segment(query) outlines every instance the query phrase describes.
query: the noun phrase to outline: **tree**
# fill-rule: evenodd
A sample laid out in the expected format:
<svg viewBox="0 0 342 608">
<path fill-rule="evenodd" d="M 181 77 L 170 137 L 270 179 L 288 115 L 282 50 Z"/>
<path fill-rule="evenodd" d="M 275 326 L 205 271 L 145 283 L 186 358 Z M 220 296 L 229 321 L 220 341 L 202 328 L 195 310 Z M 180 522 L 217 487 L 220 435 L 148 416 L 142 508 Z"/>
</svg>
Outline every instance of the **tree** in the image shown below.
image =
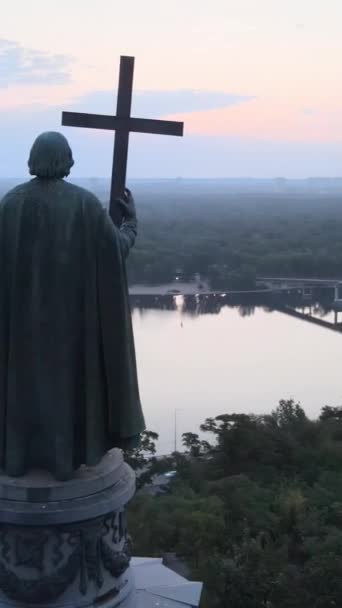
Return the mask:
<svg viewBox="0 0 342 608">
<path fill-rule="evenodd" d="M 331 407 L 326 405 L 322 408 L 321 413 L 319 418 L 321 421 L 332 420 L 342 420 L 342 406 L 335 407 Z"/>
<path fill-rule="evenodd" d="M 302 424 L 306 422 L 307 418 L 305 413 L 299 403 L 295 403 L 293 399 L 287 400 L 281 400 L 277 408 L 272 413 L 272 415 L 276 421 L 279 427 L 283 428 L 294 427 Z"/>
<path fill-rule="evenodd" d="M 186 560 L 194 578 L 205 582 L 203 608 L 327 608 L 342 605 L 342 442 L 339 432 L 341 424 L 339 413 L 324 409 L 325 415 L 316 421 L 308 420 L 298 402 L 283 399 L 271 415 L 263 416 L 226 414 L 205 420 L 201 431 L 213 434 L 214 443 L 202 458 L 202 443 L 197 433 L 184 433 L 183 442 L 189 453 L 173 455 L 172 460 L 162 459 L 178 471 L 167 496 L 155 497 L 138 496 L 129 507 L 129 523 L 137 554 L 160 555 L 164 552 L 172 552 Z"/>
<path fill-rule="evenodd" d="M 130 465 L 137 474 L 137 489 L 140 489 L 144 484 L 150 483 L 155 472 L 153 466 L 155 464 L 156 442 L 160 436 L 156 433 L 151 431 L 146 430 L 141 434 L 139 446 L 130 450 L 126 450 L 124 454 L 126 462 Z"/>
<path fill-rule="evenodd" d="M 182 441 L 183 445 L 187 448 L 187 452 L 193 457 L 199 456 L 201 447 L 201 442 L 199 438 L 198 434 L 188 432 L 182 434 Z"/>
<path fill-rule="evenodd" d="M 200 440 L 198 434 L 189 432 L 182 434 L 182 441 L 183 445 L 187 448 L 187 452 L 190 457 L 194 458 L 208 454 L 209 454 L 212 449 L 212 447 L 208 441 Z"/>
</svg>

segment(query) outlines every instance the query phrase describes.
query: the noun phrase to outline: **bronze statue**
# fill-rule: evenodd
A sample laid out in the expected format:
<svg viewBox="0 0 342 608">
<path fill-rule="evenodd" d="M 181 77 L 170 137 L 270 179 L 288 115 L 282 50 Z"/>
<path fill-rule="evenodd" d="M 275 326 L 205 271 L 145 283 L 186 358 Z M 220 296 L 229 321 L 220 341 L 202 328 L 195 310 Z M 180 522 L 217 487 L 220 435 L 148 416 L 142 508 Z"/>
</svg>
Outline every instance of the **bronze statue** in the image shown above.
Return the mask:
<svg viewBox="0 0 342 608">
<path fill-rule="evenodd" d="M 96 465 L 107 450 L 113 447 L 131 447 L 137 444 L 144 422 L 139 396 L 134 347 L 125 268 L 125 259 L 135 240 L 137 224 L 133 198 L 128 190 L 124 199 L 116 201 L 123 211 L 123 222 L 120 229 L 115 226 L 97 198 L 90 192 L 64 181 L 74 163 L 68 141 L 60 133 L 48 132 L 39 136 L 33 144 L 28 164 L 33 179 L 11 190 L 0 203 L 0 466 L 8 475 L 19 476 L 34 468 L 47 469 L 59 480 L 68 479 L 81 464 Z"/>
</svg>

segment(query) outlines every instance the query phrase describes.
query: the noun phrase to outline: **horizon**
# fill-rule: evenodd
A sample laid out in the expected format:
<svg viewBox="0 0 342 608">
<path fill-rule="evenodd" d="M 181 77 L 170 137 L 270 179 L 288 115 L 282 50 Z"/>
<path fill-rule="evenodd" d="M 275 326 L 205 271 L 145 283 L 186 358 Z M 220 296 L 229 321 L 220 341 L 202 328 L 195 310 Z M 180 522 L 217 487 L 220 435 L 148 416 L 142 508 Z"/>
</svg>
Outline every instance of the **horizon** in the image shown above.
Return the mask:
<svg viewBox="0 0 342 608">
<path fill-rule="evenodd" d="M 208 177 L 204 176 L 198 177 L 193 176 L 185 177 L 150 176 L 142 177 L 137 177 L 131 176 L 128 181 L 133 182 L 147 182 L 152 181 L 171 182 L 194 181 L 227 182 L 245 181 L 266 182 L 294 182 L 317 181 L 342 181 L 342 172 L 341 175 L 330 176 L 322 175 L 309 175 L 305 177 L 293 177 L 279 176 L 261 177 L 245 176 L 223 177 Z M 67 181 L 80 180 L 96 180 L 107 181 L 110 186 L 111 176 L 87 175 L 70 175 L 66 178 L 62 178 Z M 9 180 L 11 181 L 24 180 L 28 181 L 36 178 L 28 173 L 25 175 L 0 176 L 0 181 Z"/>
</svg>

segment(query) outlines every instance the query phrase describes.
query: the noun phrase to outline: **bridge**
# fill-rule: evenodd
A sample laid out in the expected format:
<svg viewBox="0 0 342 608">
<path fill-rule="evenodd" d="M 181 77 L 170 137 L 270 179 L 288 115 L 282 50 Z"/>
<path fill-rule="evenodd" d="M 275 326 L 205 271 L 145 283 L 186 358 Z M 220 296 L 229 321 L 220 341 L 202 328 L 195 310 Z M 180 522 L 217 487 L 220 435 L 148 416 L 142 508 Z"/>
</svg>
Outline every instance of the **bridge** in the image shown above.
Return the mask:
<svg viewBox="0 0 342 608">
<path fill-rule="evenodd" d="M 287 304 L 275 304 L 274 309 L 282 313 L 304 321 L 342 333 L 342 323 L 338 320 L 339 312 L 342 311 L 342 278 L 324 278 L 302 277 L 257 277 L 257 285 L 265 287 L 274 292 L 291 292 L 295 291 L 301 295 L 303 302 L 302 306 Z M 329 320 L 319 317 L 315 312 L 313 304 L 317 295 L 323 289 L 330 289 L 332 292 L 332 301 L 331 308 L 334 313 L 333 319 Z"/>
<path fill-rule="evenodd" d="M 289 289 L 298 287 L 300 289 L 304 287 L 321 287 L 334 288 L 337 286 L 342 286 L 342 278 L 323 278 L 301 277 L 267 277 L 259 276 L 256 280 L 258 285 L 262 284 L 270 288 L 282 287 L 280 288 L 289 288 Z"/>
<path fill-rule="evenodd" d="M 315 316 L 310 306 L 306 312 L 306 309 L 299 310 L 289 306 L 277 306 L 273 308 L 279 312 L 298 319 L 332 330 L 336 332 L 342 333 L 342 323 L 338 319 L 338 310 L 334 310 L 334 321 L 329 321 L 325 319 Z"/>
<path fill-rule="evenodd" d="M 264 286 L 271 290 L 291 290 L 295 289 L 302 293 L 303 297 L 312 297 L 314 289 L 334 289 L 334 303 L 337 310 L 342 310 L 342 278 L 324 278 L 302 277 L 257 277 L 256 282 L 258 286 Z"/>
</svg>

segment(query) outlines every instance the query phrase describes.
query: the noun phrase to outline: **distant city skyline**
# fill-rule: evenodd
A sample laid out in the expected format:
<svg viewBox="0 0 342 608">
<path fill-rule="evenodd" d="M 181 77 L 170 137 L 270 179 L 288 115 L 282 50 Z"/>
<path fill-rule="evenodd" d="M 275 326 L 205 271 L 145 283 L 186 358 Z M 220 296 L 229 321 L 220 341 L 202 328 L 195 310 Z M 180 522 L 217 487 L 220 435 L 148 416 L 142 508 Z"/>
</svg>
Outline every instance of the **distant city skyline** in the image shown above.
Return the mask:
<svg viewBox="0 0 342 608">
<path fill-rule="evenodd" d="M 136 135 L 131 138 L 128 178 L 209 177 L 302 178 L 320 176 L 334 177 L 342 175 L 342 97 L 341 72 L 342 40 L 340 33 L 342 6 L 340 0 L 330 0 L 325 6 L 322 0 L 289 0 L 281 4 L 273 0 L 176 0 L 164 4 L 158 0 L 129 0 L 125 3 L 115 3 L 110 0 L 83 0 L 82 4 L 63 0 L 56 4 L 35 0 L 29 3 L 13 0 L 3 10 L 0 28 L 0 177 L 27 177 L 27 156 L 34 137 L 43 130 L 61 130 L 69 139 L 76 160 L 73 177 L 110 176 L 113 143 L 113 134 L 59 127 L 62 109 L 114 114 L 117 79 L 120 53 L 136 56 L 135 86 L 133 109 L 134 115 L 185 120 L 185 135 L 183 139 Z"/>
</svg>

